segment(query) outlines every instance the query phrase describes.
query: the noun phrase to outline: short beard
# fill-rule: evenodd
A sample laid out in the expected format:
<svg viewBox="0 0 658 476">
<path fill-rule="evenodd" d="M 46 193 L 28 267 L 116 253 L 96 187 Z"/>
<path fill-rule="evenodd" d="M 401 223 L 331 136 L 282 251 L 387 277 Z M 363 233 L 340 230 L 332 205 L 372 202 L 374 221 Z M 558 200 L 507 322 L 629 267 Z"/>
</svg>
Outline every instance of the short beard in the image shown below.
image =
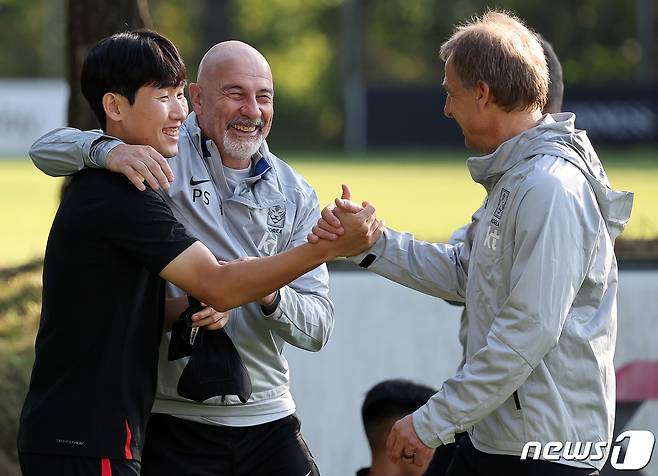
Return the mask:
<svg viewBox="0 0 658 476">
<path fill-rule="evenodd" d="M 227 132 L 224 136 L 223 143 L 224 152 L 232 158 L 240 161 L 250 159 L 259 149 L 264 140 L 264 137 L 262 133 L 263 123 L 262 119 L 254 121 L 242 119 L 240 119 L 229 122 Z M 259 130 L 259 135 L 253 139 L 247 140 L 235 139 L 231 137 L 230 130 L 231 126 L 235 124 L 250 125 L 256 126 Z"/>
<path fill-rule="evenodd" d="M 264 139 L 262 135 L 260 135 L 252 140 L 235 140 L 225 133 L 223 140 L 223 148 L 225 153 L 236 160 L 246 160 L 251 158 L 259 149 L 262 144 Z"/>
</svg>

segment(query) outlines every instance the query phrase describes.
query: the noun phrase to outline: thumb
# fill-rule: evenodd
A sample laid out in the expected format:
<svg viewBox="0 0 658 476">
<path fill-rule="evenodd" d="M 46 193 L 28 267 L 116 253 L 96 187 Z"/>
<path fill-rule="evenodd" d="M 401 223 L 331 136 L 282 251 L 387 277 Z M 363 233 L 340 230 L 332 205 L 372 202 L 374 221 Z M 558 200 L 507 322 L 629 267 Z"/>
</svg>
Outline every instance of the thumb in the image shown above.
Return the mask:
<svg viewBox="0 0 658 476">
<path fill-rule="evenodd" d="M 359 212 L 363 209 L 357 205 L 349 200 L 343 199 L 335 199 L 335 203 L 337 207 L 347 212 L 352 213 L 357 213 Z"/>
<path fill-rule="evenodd" d="M 343 184 L 341 185 L 342 189 L 342 193 L 341 198 L 343 199 L 350 200 L 351 198 L 351 192 L 349 187 L 347 184 Z"/>
</svg>

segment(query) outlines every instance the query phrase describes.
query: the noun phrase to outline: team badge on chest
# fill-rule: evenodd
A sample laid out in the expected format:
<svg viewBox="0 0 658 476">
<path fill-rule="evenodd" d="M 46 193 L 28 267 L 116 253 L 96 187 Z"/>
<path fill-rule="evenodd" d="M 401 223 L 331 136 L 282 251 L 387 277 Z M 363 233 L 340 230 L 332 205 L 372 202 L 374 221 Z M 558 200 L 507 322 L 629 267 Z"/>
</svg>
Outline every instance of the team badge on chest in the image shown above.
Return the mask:
<svg viewBox="0 0 658 476">
<path fill-rule="evenodd" d="M 267 225 L 276 228 L 283 228 L 285 223 L 286 211 L 285 206 L 279 205 L 275 205 L 277 206 L 269 207 L 268 214 Z"/>
<path fill-rule="evenodd" d="M 492 217 L 491 222 L 493 225 L 498 226 L 500 225 L 500 220 L 502 217 L 503 212 L 507 203 L 510 193 L 507 189 L 503 188 L 500 193 L 497 205 Z"/>
</svg>

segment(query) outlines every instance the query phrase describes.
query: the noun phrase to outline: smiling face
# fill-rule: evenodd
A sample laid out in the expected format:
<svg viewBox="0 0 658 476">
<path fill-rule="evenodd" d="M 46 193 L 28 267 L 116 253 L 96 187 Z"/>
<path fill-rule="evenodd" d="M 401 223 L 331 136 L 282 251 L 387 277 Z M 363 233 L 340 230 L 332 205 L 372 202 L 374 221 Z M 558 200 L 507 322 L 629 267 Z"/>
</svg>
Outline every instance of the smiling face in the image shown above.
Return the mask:
<svg viewBox="0 0 658 476">
<path fill-rule="evenodd" d="M 444 115 L 455 120 L 460 127 L 464 136 L 466 146 L 473 149 L 482 150 L 478 140 L 481 133 L 482 133 L 481 112 L 478 108 L 478 90 L 475 88 L 469 89 L 465 88 L 454 67 L 450 58 L 445 62 L 445 75 L 443 83 L 443 87 L 447 93 L 444 108 Z"/>
<path fill-rule="evenodd" d="M 182 84 L 177 87 L 167 87 L 143 86 L 137 90 L 132 106 L 125 97 L 118 94 L 108 93 L 104 99 L 108 118 L 108 133 L 118 137 L 128 144 L 143 145 L 149 145 L 165 157 L 171 157 L 177 154 L 178 148 L 179 129 L 188 112 L 187 101 L 183 93 L 184 85 Z"/>
<path fill-rule="evenodd" d="M 242 168 L 256 152 L 270 131 L 273 115 L 273 83 L 270 69 L 265 59 L 255 50 L 249 46 L 238 42 L 228 42 L 217 45 L 211 49 L 202 61 L 199 74 L 199 82 L 190 86 L 190 93 L 199 124 L 204 134 L 214 141 L 220 152 L 224 165 Z"/>
</svg>

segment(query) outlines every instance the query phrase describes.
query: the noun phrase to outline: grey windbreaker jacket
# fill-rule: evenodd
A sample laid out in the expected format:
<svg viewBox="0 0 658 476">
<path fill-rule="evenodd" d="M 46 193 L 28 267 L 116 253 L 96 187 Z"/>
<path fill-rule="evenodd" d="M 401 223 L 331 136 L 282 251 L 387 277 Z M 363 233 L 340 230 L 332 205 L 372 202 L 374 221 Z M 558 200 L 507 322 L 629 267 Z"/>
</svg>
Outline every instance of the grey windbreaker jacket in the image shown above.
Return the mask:
<svg viewBox="0 0 658 476">
<path fill-rule="evenodd" d="M 490 453 L 520 455 L 525 442 L 534 441 L 611 442 L 615 405 L 615 375 L 613 365 L 616 331 L 617 266 L 612 244 L 630 217 L 633 194 L 612 190 L 600 162 L 585 133 L 574 128 L 575 116 L 569 112 L 545 117 L 539 125 L 503 143 L 490 155 L 467 159 L 472 178 L 485 187 L 488 197 L 474 226 L 473 240 L 453 246 L 416 241 L 412 236 L 389 229 L 371 249 L 353 259 L 374 272 L 419 291 L 443 298 L 465 301 L 468 312 L 466 363 L 457 375 L 445 381 L 437 394 L 413 414 L 414 428 L 423 442 L 432 447 L 454 441 L 454 433 L 468 430 L 475 447 Z M 606 458 L 584 462 L 600 470 Z"/>
<path fill-rule="evenodd" d="M 211 250 L 218 259 L 231 260 L 246 256 L 272 255 L 306 242 L 306 236 L 319 217 L 319 203 L 313 188 L 288 165 L 271 154 L 264 142 L 252 166 L 252 175 L 237 185 L 233 193 L 229 190 L 216 146 L 209 140 L 203 140 L 193 112 L 180 129 L 179 154 L 168 160 L 176 179 L 162 195 L 179 221 Z M 177 381 L 188 359 L 167 362 L 169 333 L 164 334 L 161 344 L 157 393 L 153 411 L 179 415 L 210 417 L 225 424 L 243 426 L 264 422 L 294 412 L 294 403 L 289 391 L 288 363 L 282 353 L 285 342 L 306 350 L 317 351 L 325 345 L 332 331 L 334 322 L 334 307 L 328 296 L 328 272 L 324 264 L 279 290 L 281 301 L 273 314 L 265 315 L 259 305 L 251 303 L 232 310 L 226 330 L 235 344 L 252 380 L 253 393 L 247 404 L 241 404 L 238 398 L 233 396 L 211 398 L 201 405 L 179 396 L 176 390 Z M 56 130 L 40 138 L 29 152 L 36 166 L 50 175 L 70 175 L 86 166 L 96 167 L 103 163 L 108 152 L 120 142 L 115 139 L 99 140 L 103 135 L 101 131 L 82 132 L 75 129 L 66 128 Z M 180 295 L 181 291 L 170 285 L 168 295 Z"/>
</svg>

